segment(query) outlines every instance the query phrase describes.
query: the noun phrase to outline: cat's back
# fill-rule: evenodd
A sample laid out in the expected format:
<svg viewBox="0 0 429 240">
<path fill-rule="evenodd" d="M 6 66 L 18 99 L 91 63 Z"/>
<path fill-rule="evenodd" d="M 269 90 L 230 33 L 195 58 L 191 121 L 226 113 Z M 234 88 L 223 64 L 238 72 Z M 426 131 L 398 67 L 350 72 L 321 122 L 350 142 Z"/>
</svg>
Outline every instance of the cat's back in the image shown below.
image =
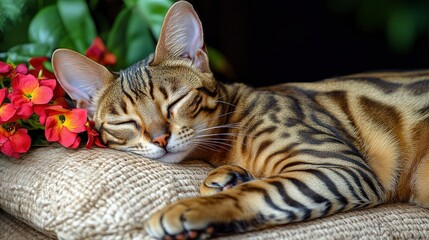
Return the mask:
<svg viewBox="0 0 429 240">
<path fill-rule="evenodd" d="M 287 83 L 266 87 L 259 88 L 258 90 L 280 91 L 279 92 L 287 91 L 291 88 L 299 88 L 299 89 L 311 92 L 322 92 L 343 91 L 360 93 L 364 93 L 368 91 L 379 91 L 385 94 L 390 94 L 401 91 L 409 93 L 413 95 L 420 95 L 429 92 L 429 70 L 420 70 L 418 71 L 393 71 L 361 73 L 330 78 L 320 81 L 303 83 L 299 82 L 290 81 Z"/>
<path fill-rule="evenodd" d="M 396 182 L 406 182 L 408 178 L 399 173 L 398 166 L 407 173 L 427 151 L 427 144 L 429 133 L 429 71 L 363 73 L 333 78 L 317 82 L 307 83 L 287 83 L 274 86 L 255 89 L 248 99 L 248 106 L 253 106 L 251 102 L 258 102 L 258 107 L 246 118 L 265 119 L 263 125 L 267 128 L 274 125 L 283 131 L 289 133 L 296 129 L 299 134 L 304 128 L 310 128 L 317 132 L 335 136 L 349 143 L 365 155 L 368 162 L 379 178 L 386 190 L 394 192 Z M 410 189 L 400 187 L 397 191 L 400 199 L 407 199 L 410 195 Z M 311 137 L 296 134 L 295 141 L 300 142 L 311 141 Z M 387 175 L 383 173 L 397 171 L 399 175 Z M 247 124 L 251 129 L 254 125 Z"/>
<path fill-rule="evenodd" d="M 258 91 L 264 91 L 275 92 L 281 94 L 292 95 L 306 103 L 305 99 L 311 98 L 322 105 L 330 105 L 334 102 L 341 105 L 348 103 L 356 107 L 358 105 L 362 108 L 371 108 L 378 105 L 389 106 L 394 109 L 407 115 L 426 114 L 429 108 L 429 70 L 420 70 L 418 71 L 401 71 L 379 72 L 363 73 L 331 78 L 322 81 L 307 83 L 287 83 L 258 89 Z"/>
</svg>

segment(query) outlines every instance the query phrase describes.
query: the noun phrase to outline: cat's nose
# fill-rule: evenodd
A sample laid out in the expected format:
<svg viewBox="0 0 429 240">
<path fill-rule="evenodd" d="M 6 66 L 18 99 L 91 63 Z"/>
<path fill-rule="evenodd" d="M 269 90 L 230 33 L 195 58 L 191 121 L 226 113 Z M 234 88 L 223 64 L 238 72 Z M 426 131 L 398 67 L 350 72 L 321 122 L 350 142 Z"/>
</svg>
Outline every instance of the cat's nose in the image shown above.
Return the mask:
<svg viewBox="0 0 429 240">
<path fill-rule="evenodd" d="M 166 133 L 164 134 L 163 134 L 159 136 L 155 137 L 152 139 L 152 143 L 153 143 L 161 147 L 165 147 L 168 143 L 168 140 L 170 136 L 170 134 Z"/>
</svg>

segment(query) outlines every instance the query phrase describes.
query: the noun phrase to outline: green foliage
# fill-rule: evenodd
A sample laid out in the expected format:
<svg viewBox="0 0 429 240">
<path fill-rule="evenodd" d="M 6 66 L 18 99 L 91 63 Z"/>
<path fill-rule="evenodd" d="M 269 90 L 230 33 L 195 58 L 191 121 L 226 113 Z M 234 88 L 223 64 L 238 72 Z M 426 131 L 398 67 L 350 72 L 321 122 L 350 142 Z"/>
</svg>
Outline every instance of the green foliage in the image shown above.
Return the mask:
<svg viewBox="0 0 429 240">
<path fill-rule="evenodd" d="M 61 21 L 52 21 L 52 19 L 60 19 L 59 11 L 56 5 L 52 5 L 42 9 L 42 10 L 38 12 L 31 22 L 28 31 L 29 38 L 30 42 L 33 42 L 45 45 L 48 47 L 53 48 L 57 46 L 61 38 L 66 35 L 65 27 Z"/>
<path fill-rule="evenodd" d="M 0 1 L 0 32 L 4 32 L 8 26 L 14 25 L 19 21 L 21 20 L 21 16 L 25 13 L 26 7 L 26 0 L 4 0 Z"/>
<path fill-rule="evenodd" d="M 60 18 L 64 25 L 65 29 L 67 33 L 74 45 L 76 50 L 82 53 L 86 50 L 93 40 L 97 35 L 95 24 L 91 16 L 87 5 L 84 0 L 58 0 L 57 7 L 59 12 Z"/>
<path fill-rule="evenodd" d="M 44 44 L 40 43 L 26 43 L 28 44 L 23 44 L 17 45 L 9 49 L 7 53 L 8 59 L 8 61 L 12 62 L 16 64 L 19 63 L 28 62 L 28 61 L 31 57 L 38 56 L 46 56 L 50 53 L 51 49 L 50 47 Z"/>
<path fill-rule="evenodd" d="M 146 57 L 152 52 L 154 51 L 156 43 L 153 39 L 158 39 L 164 16 L 173 2 L 170 0 L 129 0 L 125 2 L 125 8 L 121 10 L 117 17 L 107 40 L 107 46 L 118 58 L 117 68 L 122 68 L 130 65 Z"/>
<path fill-rule="evenodd" d="M 156 42 L 159 36 L 164 17 L 169 8 L 173 4 L 174 0 L 124 0 L 121 8 L 114 19 L 113 24 L 109 24 L 102 11 L 97 11 L 98 0 L 38 0 L 37 2 L 21 0 L 0 0 L 0 9 L 10 9 L 10 13 L 4 15 L 18 23 L 20 17 L 24 19 L 28 14 L 32 15 L 18 30 L 13 27 L 6 32 L 6 38 L 0 40 L 8 40 L 7 45 L 15 43 L 6 49 L 1 48 L 4 44 L 0 42 L 0 49 L 8 52 L 0 53 L 0 60 L 7 60 L 15 63 L 26 62 L 33 56 L 50 56 L 56 48 L 69 48 L 84 54 L 96 36 L 100 36 L 106 44 L 107 49 L 117 57 L 117 63 L 113 66 L 113 70 L 123 69 L 146 57 L 155 50 Z M 209 49 L 209 57 L 214 71 L 229 76 L 232 71 L 230 66 L 222 54 L 214 49 Z M 24 4 L 29 4 L 28 9 L 34 9 L 34 14 L 25 11 Z M 0 30 L 2 25 L 3 11 L 0 11 Z M 10 35 L 18 35 L 20 39 L 10 38 Z M 26 35 L 22 31 L 28 31 L 28 40 Z"/>
<path fill-rule="evenodd" d="M 82 53 L 89 47 L 93 39 L 97 36 L 97 32 L 86 2 L 83 0 L 58 0 L 53 4 L 46 6 L 42 5 L 40 9 L 36 14 L 29 24 L 28 29 L 28 38 L 29 43 L 19 44 L 9 49 L 6 54 L 2 54 L 10 61 L 16 63 L 28 61 L 30 57 L 41 56 L 50 56 L 55 48 L 62 47 L 66 47 Z"/>
<path fill-rule="evenodd" d="M 329 0 L 329 5 L 335 10 L 340 13 L 347 13 L 354 12 L 356 15 L 356 22 L 360 28 L 366 31 L 385 31 L 387 41 L 392 50 L 399 53 L 405 53 L 411 49 L 418 38 L 428 38 L 429 32 L 429 1 L 425 0 L 420 0 L 410 1 L 400 0 L 396 1 L 382 0 Z"/>
<path fill-rule="evenodd" d="M 28 28 L 28 43 L 18 44 L 11 48 L 0 56 L 16 63 L 28 61 L 29 58 L 36 56 L 50 56 L 55 49 L 62 47 L 72 49 L 84 54 L 86 50 L 91 44 L 93 40 L 97 35 L 101 35 L 97 31 L 89 6 L 93 8 L 98 4 L 98 1 L 93 0 L 88 3 L 83 0 L 58 0 L 47 6 L 42 5 L 30 22 Z M 158 38 L 164 15 L 173 2 L 172 0 L 130 0 L 125 2 L 125 5 L 116 18 L 111 28 L 103 34 L 108 49 L 112 51 L 117 57 L 118 61 L 114 68 L 118 69 L 122 69 L 146 57 L 149 53 L 153 52 Z M 8 5 L 7 9 L 11 9 L 11 13 L 17 20 L 19 16 L 25 15 L 23 4 L 27 1 L 1 0 L 0 5 Z"/>
</svg>

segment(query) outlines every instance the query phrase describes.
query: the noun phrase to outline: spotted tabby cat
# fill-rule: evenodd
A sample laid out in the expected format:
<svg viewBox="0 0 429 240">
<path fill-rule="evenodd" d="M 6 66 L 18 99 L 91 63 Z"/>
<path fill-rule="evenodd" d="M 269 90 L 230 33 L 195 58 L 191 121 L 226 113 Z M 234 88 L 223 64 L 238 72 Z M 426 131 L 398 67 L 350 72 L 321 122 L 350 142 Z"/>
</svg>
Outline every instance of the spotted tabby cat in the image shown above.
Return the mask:
<svg viewBox="0 0 429 240">
<path fill-rule="evenodd" d="M 65 49 L 54 51 L 53 65 L 59 81 L 79 107 L 86 108 L 105 144 L 112 148 L 135 153 L 151 159 L 175 164 L 186 158 L 202 159 L 219 168 L 212 171 L 201 186 L 202 196 L 184 200 L 160 210 L 147 221 L 147 231 L 154 237 L 172 239 L 204 237 L 227 232 L 240 232 L 274 225 L 308 220 L 353 209 L 364 208 L 391 201 L 406 202 L 429 208 L 429 71 L 359 74 L 336 78 L 314 83 L 289 83 L 276 86 L 255 89 L 242 84 L 224 84 L 216 81 L 210 69 L 200 21 L 190 4 L 181 0 L 172 6 L 166 16 L 154 55 L 118 73 L 113 73 L 79 54 Z"/>
</svg>

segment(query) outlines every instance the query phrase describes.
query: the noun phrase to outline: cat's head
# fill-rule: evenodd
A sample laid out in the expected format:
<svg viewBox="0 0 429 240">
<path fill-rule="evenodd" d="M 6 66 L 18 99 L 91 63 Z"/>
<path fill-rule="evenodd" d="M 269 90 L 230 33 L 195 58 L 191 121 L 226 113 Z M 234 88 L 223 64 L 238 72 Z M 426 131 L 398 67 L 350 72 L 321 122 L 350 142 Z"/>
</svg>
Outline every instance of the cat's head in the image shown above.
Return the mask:
<svg viewBox="0 0 429 240">
<path fill-rule="evenodd" d="M 199 136 L 210 134 L 212 127 L 218 124 L 220 111 L 218 86 L 209 67 L 207 53 L 204 43 L 201 23 L 193 8 L 188 2 L 179 1 L 171 7 L 165 17 L 160 36 L 154 55 L 118 73 L 113 73 L 102 66 L 76 52 L 65 49 L 59 49 L 54 52 L 52 60 L 54 70 L 60 84 L 75 102 L 77 107 L 87 109 L 89 118 L 94 120 L 103 141 L 108 147 L 120 150 L 133 152 L 149 158 L 167 162 L 179 162 L 197 147 Z"/>
</svg>

